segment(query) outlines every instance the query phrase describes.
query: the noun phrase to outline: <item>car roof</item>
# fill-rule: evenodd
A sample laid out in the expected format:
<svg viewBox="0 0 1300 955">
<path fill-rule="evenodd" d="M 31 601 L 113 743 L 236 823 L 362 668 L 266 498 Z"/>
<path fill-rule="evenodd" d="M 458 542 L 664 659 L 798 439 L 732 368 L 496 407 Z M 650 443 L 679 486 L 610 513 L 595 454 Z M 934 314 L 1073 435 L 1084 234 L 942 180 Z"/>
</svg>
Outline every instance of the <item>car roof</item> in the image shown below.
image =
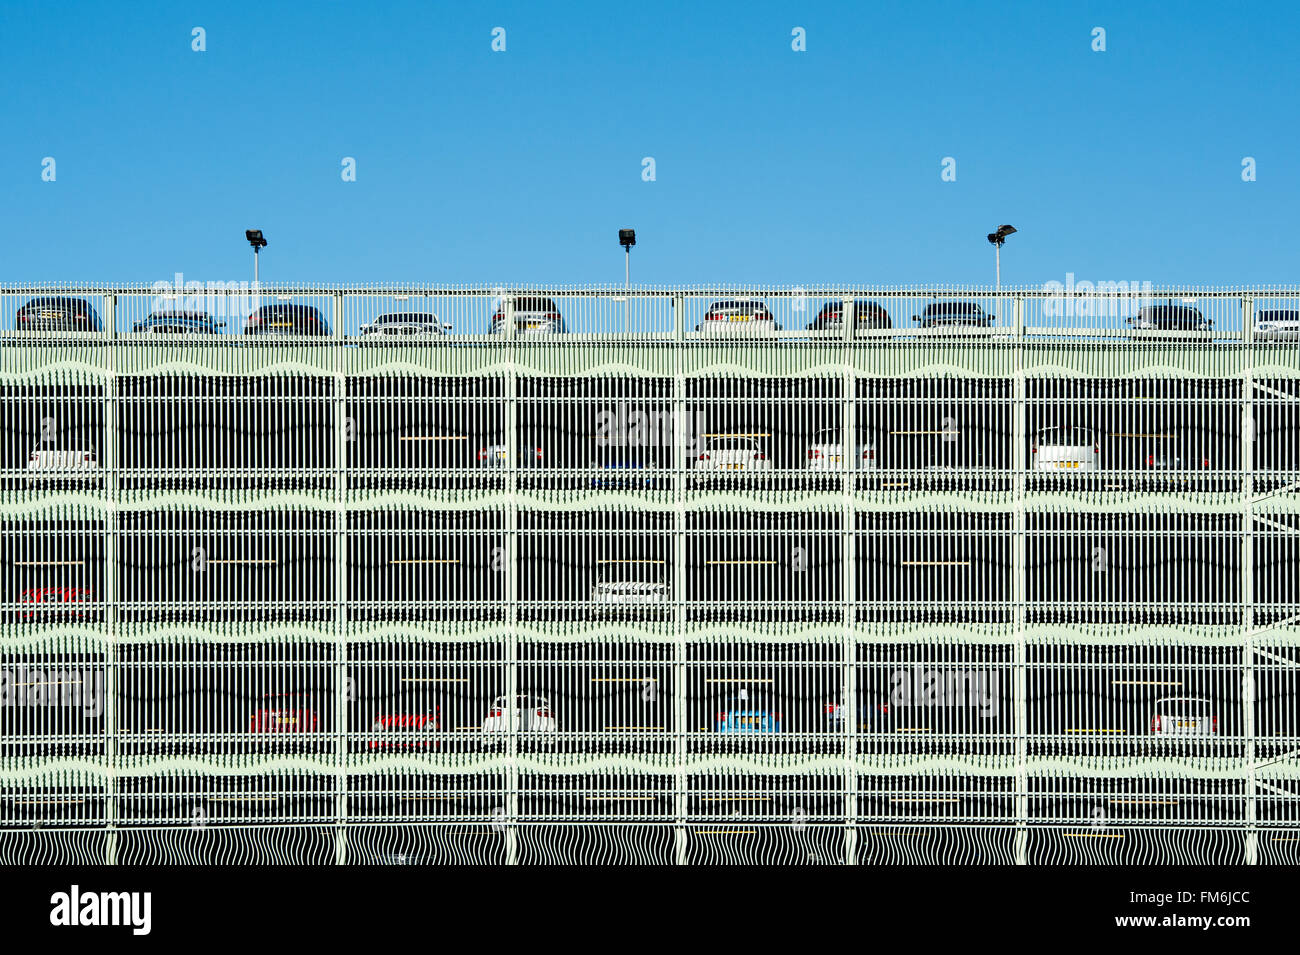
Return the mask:
<svg viewBox="0 0 1300 955">
<path fill-rule="evenodd" d="M 430 313 L 399 312 L 395 313 L 386 313 L 379 316 L 375 319 L 375 323 L 398 322 L 408 322 L 418 324 L 430 323 L 439 321 L 437 315 Z"/>
<path fill-rule="evenodd" d="M 90 302 L 85 299 L 68 296 L 38 296 L 29 300 L 25 305 L 61 305 L 78 304 L 91 307 Z"/>
</svg>

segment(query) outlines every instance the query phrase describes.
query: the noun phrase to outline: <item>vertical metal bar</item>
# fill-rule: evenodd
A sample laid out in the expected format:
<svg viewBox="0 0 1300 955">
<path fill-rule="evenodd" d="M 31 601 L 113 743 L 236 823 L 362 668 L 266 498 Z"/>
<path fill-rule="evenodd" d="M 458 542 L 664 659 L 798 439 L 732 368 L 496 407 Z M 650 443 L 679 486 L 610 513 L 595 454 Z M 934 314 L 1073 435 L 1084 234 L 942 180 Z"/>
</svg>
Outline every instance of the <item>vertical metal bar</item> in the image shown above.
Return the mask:
<svg viewBox="0 0 1300 955">
<path fill-rule="evenodd" d="M 856 482 L 863 457 L 858 442 L 856 375 L 853 337 L 857 319 L 852 299 L 844 299 L 843 310 L 845 335 L 841 345 L 843 360 L 840 395 L 842 468 L 841 479 L 840 531 L 842 622 L 840 696 L 845 731 L 843 785 L 844 841 L 844 861 L 846 865 L 857 865 L 857 789 L 858 771 L 857 746 L 860 708 L 857 696 L 856 665 Z"/>
<path fill-rule="evenodd" d="M 1026 585 L 1027 581 L 1025 496 L 1027 476 L 1026 443 L 1026 391 L 1024 349 L 1024 297 L 1017 297 L 1014 302 L 1016 337 L 1014 347 L 1012 437 L 1013 496 L 1014 500 L 1011 572 L 1014 640 L 1013 673 L 1013 697 L 1015 708 L 1015 861 L 1017 865 L 1027 865 L 1027 844 L 1028 840 L 1027 703 Z"/>
<path fill-rule="evenodd" d="M 353 434 L 348 415 L 343 339 L 345 312 L 345 293 L 340 290 L 332 295 L 332 340 L 330 344 L 333 372 L 333 472 L 332 493 L 334 505 L 333 530 L 334 587 L 333 642 L 334 663 L 333 668 L 335 737 L 334 746 L 335 818 L 335 864 L 344 866 L 348 863 L 349 810 L 348 806 L 347 775 L 350 722 L 350 688 L 347 655 L 348 548 L 347 543 L 347 468 L 348 440 Z"/>
<path fill-rule="evenodd" d="M 104 301 L 107 340 L 103 346 L 107 351 L 108 375 L 103 385 L 106 399 L 102 405 L 101 433 L 99 438 L 107 507 L 102 513 L 106 531 L 103 544 L 105 637 L 105 735 L 107 780 L 106 787 L 106 865 L 117 865 L 118 837 L 117 827 L 119 815 L 117 771 L 118 756 L 116 744 L 117 726 L 117 626 L 116 622 L 117 580 L 117 538 L 119 490 L 117 449 L 118 379 L 116 372 L 116 338 L 117 294 L 109 292 Z"/>
<path fill-rule="evenodd" d="M 505 498 L 506 558 L 505 602 L 506 614 L 505 676 L 506 713 L 506 799 L 504 825 L 506 865 L 518 865 L 518 839 L 519 775 L 518 760 L 522 713 L 518 680 L 519 651 L 518 640 L 518 592 L 519 516 L 517 493 L 520 443 L 522 438 L 518 425 L 518 349 L 522 347 L 515 334 L 515 297 L 509 293 L 502 305 L 503 320 L 507 330 L 505 347 L 507 356 L 503 385 L 505 392 L 504 438 L 506 445 Z"/>
<path fill-rule="evenodd" d="M 1244 760 L 1246 775 L 1246 824 L 1245 865 L 1258 865 L 1255 698 L 1257 691 L 1254 669 L 1254 551 L 1253 478 L 1255 449 L 1254 378 L 1257 356 L 1253 332 L 1253 298 L 1244 294 L 1241 300 L 1243 338 L 1246 355 L 1241 378 L 1240 454 L 1241 480 L 1241 541 L 1242 659 L 1240 681 L 1243 714 Z"/>
</svg>

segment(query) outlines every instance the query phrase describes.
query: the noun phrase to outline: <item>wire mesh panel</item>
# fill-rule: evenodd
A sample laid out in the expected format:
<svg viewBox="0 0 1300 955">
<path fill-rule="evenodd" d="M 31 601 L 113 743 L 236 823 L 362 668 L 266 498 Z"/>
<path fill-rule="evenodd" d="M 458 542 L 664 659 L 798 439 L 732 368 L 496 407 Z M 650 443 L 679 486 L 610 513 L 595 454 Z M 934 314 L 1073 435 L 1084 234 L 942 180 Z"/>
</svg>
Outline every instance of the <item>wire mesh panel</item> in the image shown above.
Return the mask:
<svg viewBox="0 0 1300 955">
<path fill-rule="evenodd" d="M 1026 289 L 819 287 L 254 286 L 183 281 L 154 286 L 0 286 L 0 860 L 17 863 L 660 864 L 1294 863 L 1300 850 L 1300 522 L 1300 294 L 1293 289 L 1152 289 L 1133 282 Z"/>
</svg>

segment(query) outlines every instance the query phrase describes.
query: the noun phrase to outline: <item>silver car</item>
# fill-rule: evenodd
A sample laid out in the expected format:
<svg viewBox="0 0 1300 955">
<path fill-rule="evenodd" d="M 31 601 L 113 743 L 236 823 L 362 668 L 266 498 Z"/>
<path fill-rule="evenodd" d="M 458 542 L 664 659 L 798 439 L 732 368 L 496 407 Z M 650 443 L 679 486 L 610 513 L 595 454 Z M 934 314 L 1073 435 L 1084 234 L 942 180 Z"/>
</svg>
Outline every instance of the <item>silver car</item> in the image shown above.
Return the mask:
<svg viewBox="0 0 1300 955">
<path fill-rule="evenodd" d="M 502 335 L 506 331 L 505 316 L 508 305 L 512 307 L 516 336 L 545 336 L 564 333 L 566 329 L 558 305 L 549 297 L 520 295 L 503 298 L 491 318 L 489 334 Z"/>
<path fill-rule="evenodd" d="M 451 327 L 451 323 L 442 323 L 434 313 L 390 313 L 379 316 L 371 323 L 360 326 L 362 339 L 372 341 L 397 340 L 438 340 L 446 338 Z"/>
<path fill-rule="evenodd" d="M 764 471 L 773 469 L 772 463 L 759 439 L 768 436 L 756 434 L 705 434 L 706 444 L 694 460 L 693 469 L 699 471 Z"/>
<path fill-rule="evenodd" d="M 1257 341 L 1300 341 L 1300 310 L 1294 309 L 1261 310 L 1256 317 L 1254 328 L 1254 336 Z"/>
<path fill-rule="evenodd" d="M 1150 724 L 1150 734 L 1162 736 L 1210 736 L 1218 733 L 1218 719 L 1213 713 L 1211 701 L 1200 697 L 1170 697 L 1155 701 L 1155 709 Z"/>
<path fill-rule="evenodd" d="M 1040 429 L 1034 434 L 1031 449 L 1031 469 L 1035 471 L 1076 473 L 1100 470 L 1100 436 L 1094 429 L 1067 425 Z"/>
</svg>

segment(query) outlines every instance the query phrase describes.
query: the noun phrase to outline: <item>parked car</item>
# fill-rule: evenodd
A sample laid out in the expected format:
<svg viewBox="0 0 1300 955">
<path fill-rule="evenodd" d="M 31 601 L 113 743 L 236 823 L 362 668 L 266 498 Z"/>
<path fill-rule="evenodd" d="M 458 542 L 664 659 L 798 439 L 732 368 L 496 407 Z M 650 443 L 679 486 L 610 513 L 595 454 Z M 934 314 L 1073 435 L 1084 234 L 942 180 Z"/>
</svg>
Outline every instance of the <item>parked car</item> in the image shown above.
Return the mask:
<svg viewBox="0 0 1300 955">
<path fill-rule="evenodd" d="M 382 714 L 372 723 L 371 732 L 381 738 L 368 741 L 368 749 L 425 749 L 439 746 L 438 740 L 427 738 L 441 730 L 439 714 L 440 708 L 435 705 L 431 712 Z"/>
<path fill-rule="evenodd" d="M 700 324 L 696 325 L 696 332 L 706 336 L 727 337 L 743 337 L 770 334 L 781 329 L 762 299 L 747 299 L 718 300 L 709 306 Z"/>
<path fill-rule="evenodd" d="M 210 315 L 204 312 L 179 309 L 164 309 L 155 311 L 142 320 L 134 324 L 131 329 L 132 334 L 184 335 L 212 335 L 219 334 L 218 330 L 224 327 L 225 323 L 216 320 Z"/>
<path fill-rule="evenodd" d="M 1168 303 L 1141 307 L 1137 315 L 1126 318 L 1126 322 L 1135 330 L 1200 331 L 1210 331 L 1213 323 L 1206 319 L 1198 309 L 1191 306 Z"/>
<path fill-rule="evenodd" d="M 878 465 L 874 438 L 859 433 L 857 441 L 850 457 L 844 454 L 842 443 L 843 429 L 829 428 L 815 432 L 807 449 L 806 469 L 816 471 L 841 471 L 855 467 L 862 469 L 876 469 Z"/>
<path fill-rule="evenodd" d="M 244 334 L 266 336 L 328 336 L 332 333 L 329 324 L 317 308 L 301 304 L 287 303 L 278 303 L 260 307 L 247 317 L 244 327 Z"/>
<path fill-rule="evenodd" d="M 47 586 L 24 590 L 19 596 L 18 603 L 26 605 L 40 604 L 42 609 L 23 612 L 22 617 L 29 620 L 39 618 L 45 610 L 57 615 L 66 609 L 64 605 L 86 603 L 93 600 L 92 591 L 88 588 L 56 586 Z M 73 610 L 71 616 L 82 616 L 82 612 Z"/>
<path fill-rule="evenodd" d="M 516 336 L 540 336 L 565 333 L 566 329 L 559 307 L 552 299 L 546 297 L 522 295 L 505 297 L 491 317 L 489 333 L 495 335 L 505 334 L 505 313 L 507 304 L 511 304 L 513 308 Z"/>
<path fill-rule="evenodd" d="M 591 597 L 594 612 L 598 614 L 614 614 L 623 609 L 665 608 L 670 602 L 670 587 L 663 577 L 665 562 L 657 560 L 598 560 L 596 575 Z"/>
<path fill-rule="evenodd" d="M 1150 451 L 1144 458 L 1144 465 L 1147 469 L 1164 471 L 1169 470 L 1184 470 L 1194 466 L 1194 461 L 1186 460 L 1180 455 L 1168 448 L 1158 447 Z M 1208 457 L 1202 455 L 1199 467 L 1210 468 L 1210 463 Z"/>
<path fill-rule="evenodd" d="M 362 339 L 374 341 L 398 339 L 403 340 L 440 340 L 445 338 L 452 327 L 450 323 L 442 323 L 434 313 L 388 313 L 377 317 L 373 322 L 359 326 Z"/>
<path fill-rule="evenodd" d="M 96 450 L 92 448 L 61 450 L 37 447 L 30 453 L 26 466 L 29 476 L 26 480 L 26 486 L 30 487 L 46 476 L 57 478 L 74 478 L 97 480 L 100 474 Z"/>
<path fill-rule="evenodd" d="M 305 733 L 317 731 L 319 722 L 318 714 L 307 705 L 309 699 L 307 693 L 292 693 L 264 694 L 264 705 L 254 712 L 250 718 L 250 733 Z"/>
<path fill-rule="evenodd" d="M 994 317 L 985 312 L 977 302 L 942 301 L 928 304 L 920 315 L 914 315 L 911 319 L 921 327 L 937 331 L 950 330 L 979 329 L 991 327 L 994 323 Z"/>
<path fill-rule="evenodd" d="M 1300 309 L 1274 309 L 1272 310 L 1262 310 L 1255 316 L 1254 333 L 1255 339 L 1261 341 L 1300 341 Z"/>
<path fill-rule="evenodd" d="M 892 728 L 890 703 L 886 694 L 870 690 L 859 690 L 862 701 L 859 705 L 859 724 L 857 728 L 859 732 L 890 732 Z M 848 708 L 842 699 L 824 704 L 824 713 L 829 731 L 838 733 L 846 731 L 845 720 L 848 713 Z"/>
<path fill-rule="evenodd" d="M 892 328 L 892 322 L 884 307 L 875 301 L 863 300 L 855 300 L 853 304 L 854 316 L 853 327 L 854 334 L 862 330 Z M 840 333 L 843 329 L 843 315 L 844 301 L 834 300 L 826 303 L 807 327 L 809 331 L 817 331 L 831 333 Z"/>
<path fill-rule="evenodd" d="M 100 318 L 93 306 L 85 299 L 63 296 L 42 296 L 29 299 L 18 311 L 16 317 L 18 331 L 70 331 L 97 332 L 102 330 Z"/>
<path fill-rule="evenodd" d="M 496 443 L 480 448 L 477 455 L 477 462 L 480 467 L 497 467 L 504 468 L 507 464 L 507 445 L 500 443 Z M 541 466 L 543 459 L 543 449 L 539 447 L 530 449 L 520 447 L 517 452 L 517 467 L 536 467 Z"/>
<path fill-rule="evenodd" d="M 520 733 L 553 734 L 557 731 L 557 722 L 548 699 L 534 693 L 519 693 L 514 698 L 513 723 L 516 731 Z M 509 728 L 508 697 L 503 694 L 494 700 L 483 723 L 482 731 L 486 737 L 507 732 Z"/>
<path fill-rule="evenodd" d="M 767 435 L 732 434 L 705 435 L 704 446 L 692 464 L 695 471 L 764 471 L 772 469 L 772 463 L 759 439 Z"/>
<path fill-rule="evenodd" d="M 750 700 L 748 690 L 740 689 L 728 705 L 727 709 L 716 714 L 715 731 L 720 734 L 771 734 L 780 733 L 782 728 L 782 714 L 774 711 L 759 701 Z"/>
<path fill-rule="evenodd" d="M 1061 471 L 1096 471 L 1100 469 L 1100 435 L 1091 428 L 1067 425 L 1042 428 L 1034 434 L 1031 449 L 1031 470 L 1056 472 Z"/>
<path fill-rule="evenodd" d="M 1218 732 L 1218 718 L 1213 713 L 1213 704 L 1209 700 L 1199 697 L 1171 697 L 1157 700 L 1150 724 L 1150 734 L 1164 736 L 1209 736 Z"/>
</svg>

